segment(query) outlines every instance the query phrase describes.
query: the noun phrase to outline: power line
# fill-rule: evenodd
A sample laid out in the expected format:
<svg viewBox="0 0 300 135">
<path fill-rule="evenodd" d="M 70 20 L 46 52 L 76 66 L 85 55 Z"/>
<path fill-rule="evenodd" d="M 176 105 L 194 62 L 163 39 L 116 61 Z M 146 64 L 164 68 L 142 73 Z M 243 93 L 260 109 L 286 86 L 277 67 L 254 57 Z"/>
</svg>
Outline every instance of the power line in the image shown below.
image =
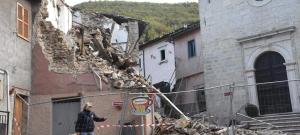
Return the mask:
<svg viewBox="0 0 300 135">
<path fill-rule="evenodd" d="M 215 89 L 224 87 L 228 86 L 226 87 L 232 86 L 231 87 L 235 88 L 240 87 L 255 86 L 260 85 L 273 84 L 287 82 L 300 81 L 299 79 L 294 79 L 296 80 L 289 80 L 277 81 L 261 83 L 250 84 L 238 85 L 231 86 L 232 84 L 228 84 L 211 87 L 207 88 L 195 89 L 183 91 L 174 92 L 164 93 L 157 93 L 153 92 L 147 93 L 142 93 L 143 94 L 152 95 L 167 95 L 174 94 L 189 93 L 201 91 L 206 91 Z M 104 96 L 111 95 L 115 95 L 126 94 L 126 92 L 119 92 L 117 93 L 103 93 L 92 95 L 77 97 L 73 97 L 65 99 L 61 99 L 55 100 L 55 102 L 68 101 L 68 100 L 77 99 L 81 99 L 93 97 Z M 49 101 L 34 103 L 27 104 L 30 106 L 40 105 L 42 104 L 53 103 L 53 100 L 49 100 Z M 129 95 L 140 95 L 142 94 L 141 93 L 129 93 Z"/>
<path fill-rule="evenodd" d="M 212 90 L 217 88 L 226 87 L 224 86 L 229 86 L 232 84 L 224 84 L 226 85 L 221 85 L 207 88 L 195 89 L 183 91 L 174 92 L 164 93 L 144 93 L 142 94 L 156 95 L 160 95 L 162 94 L 167 95 L 174 94 L 187 93 L 194 92 L 203 91 Z M 294 79 L 296 80 L 289 80 L 279 81 L 269 82 L 261 83 L 249 84 L 239 85 L 231 86 L 234 88 L 240 87 L 253 86 L 260 85 L 273 84 L 286 82 L 299 81 L 300 81 L 299 79 Z M 130 93 L 128 94 L 134 95 L 138 95 L 141 93 Z"/>
<path fill-rule="evenodd" d="M 126 92 L 121 92 L 117 93 L 104 93 L 92 95 L 77 97 L 72 97 L 64 99 L 60 99 L 54 100 L 55 102 L 59 102 L 71 100 L 77 99 L 81 99 L 93 97 L 103 96 L 114 95 L 126 94 Z M 31 106 L 40 105 L 42 104 L 53 103 L 53 101 L 53 100 L 49 100 L 51 101 L 40 102 L 36 103 L 31 103 L 27 105 Z"/>
</svg>

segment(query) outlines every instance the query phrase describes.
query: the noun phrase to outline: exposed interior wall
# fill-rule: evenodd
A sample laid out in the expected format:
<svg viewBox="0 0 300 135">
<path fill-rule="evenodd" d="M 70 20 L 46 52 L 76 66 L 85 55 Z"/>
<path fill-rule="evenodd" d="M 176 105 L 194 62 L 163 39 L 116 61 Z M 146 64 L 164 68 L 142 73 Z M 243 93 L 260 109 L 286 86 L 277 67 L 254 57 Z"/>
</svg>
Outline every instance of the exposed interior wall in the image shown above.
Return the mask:
<svg viewBox="0 0 300 135">
<path fill-rule="evenodd" d="M 59 29 L 65 33 L 66 34 L 72 27 L 72 16 L 71 9 L 69 6 L 65 5 L 62 0 L 47 0 L 48 5 L 47 6 L 47 10 L 49 14 L 46 20 L 51 22 L 54 27 Z"/>
</svg>

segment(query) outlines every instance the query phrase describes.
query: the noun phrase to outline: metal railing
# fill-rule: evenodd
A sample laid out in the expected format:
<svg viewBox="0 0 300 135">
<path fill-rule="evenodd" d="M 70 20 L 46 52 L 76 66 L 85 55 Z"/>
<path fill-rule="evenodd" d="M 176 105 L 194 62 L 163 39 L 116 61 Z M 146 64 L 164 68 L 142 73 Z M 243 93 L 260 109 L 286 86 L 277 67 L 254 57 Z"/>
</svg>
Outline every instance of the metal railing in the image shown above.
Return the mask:
<svg viewBox="0 0 300 135">
<path fill-rule="evenodd" d="M 8 135 L 9 129 L 9 112 L 5 111 L 0 111 L 0 134 L 3 135 Z"/>
</svg>

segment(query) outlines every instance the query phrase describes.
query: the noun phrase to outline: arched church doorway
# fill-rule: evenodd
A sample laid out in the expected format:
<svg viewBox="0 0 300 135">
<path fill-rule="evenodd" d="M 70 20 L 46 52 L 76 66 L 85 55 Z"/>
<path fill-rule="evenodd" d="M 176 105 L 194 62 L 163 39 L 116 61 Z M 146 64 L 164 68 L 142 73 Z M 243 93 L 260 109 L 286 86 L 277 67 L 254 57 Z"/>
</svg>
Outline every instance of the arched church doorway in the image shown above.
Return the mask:
<svg viewBox="0 0 300 135">
<path fill-rule="evenodd" d="M 292 110 L 288 82 L 279 82 L 281 83 L 260 84 L 256 86 L 257 88 L 258 101 L 259 103 L 260 114 L 269 114 L 278 113 L 291 112 Z M 256 83 L 262 83 L 280 81 L 287 80 L 287 77 L 286 66 L 284 65 L 285 61 L 284 59 L 279 53 L 270 51 L 262 54 L 257 58 L 254 66 L 255 68 L 255 73 Z"/>
</svg>

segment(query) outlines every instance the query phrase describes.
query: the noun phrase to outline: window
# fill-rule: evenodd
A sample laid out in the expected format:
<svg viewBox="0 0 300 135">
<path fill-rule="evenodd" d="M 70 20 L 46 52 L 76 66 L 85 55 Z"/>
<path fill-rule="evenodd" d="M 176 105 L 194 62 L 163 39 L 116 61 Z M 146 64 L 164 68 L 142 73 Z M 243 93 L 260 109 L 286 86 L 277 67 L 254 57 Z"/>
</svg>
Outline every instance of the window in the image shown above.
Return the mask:
<svg viewBox="0 0 300 135">
<path fill-rule="evenodd" d="M 19 36 L 27 40 L 29 40 L 29 14 L 27 9 L 19 3 L 17 3 L 17 32 L 18 36 Z"/>
<path fill-rule="evenodd" d="M 196 56 L 196 51 L 195 40 L 192 40 L 188 41 L 188 58 L 192 58 L 192 57 Z"/>
<path fill-rule="evenodd" d="M 142 67 L 141 62 L 142 62 L 140 57 L 139 59 L 139 66 L 140 70 Z"/>
<path fill-rule="evenodd" d="M 165 50 L 161 50 L 160 52 L 161 60 L 162 61 L 166 60 L 165 54 Z"/>
</svg>

